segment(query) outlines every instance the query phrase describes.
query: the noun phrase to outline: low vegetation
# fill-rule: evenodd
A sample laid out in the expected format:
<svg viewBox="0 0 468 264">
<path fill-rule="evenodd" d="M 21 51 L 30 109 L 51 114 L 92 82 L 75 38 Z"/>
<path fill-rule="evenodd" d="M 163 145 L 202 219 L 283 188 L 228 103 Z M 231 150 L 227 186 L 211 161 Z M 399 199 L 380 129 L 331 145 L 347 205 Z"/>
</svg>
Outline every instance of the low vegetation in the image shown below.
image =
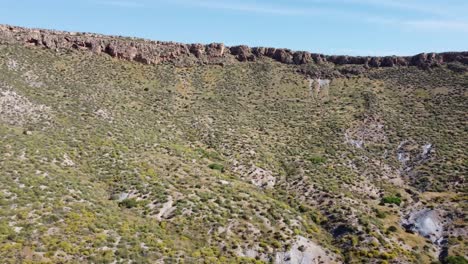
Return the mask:
<svg viewBox="0 0 468 264">
<path fill-rule="evenodd" d="M 25 109 L 15 111 L 0 105 L 0 259 L 5 263 L 126 263 L 130 261 L 137 263 L 280 263 L 283 252 L 293 252 L 298 256 L 308 256 L 323 249 L 322 259 L 350 263 L 429 263 L 438 259 L 437 252 L 448 252 L 447 263 L 466 263 L 466 238 L 461 230 L 466 229 L 466 149 L 467 74 L 459 69 L 462 65 L 443 66 L 426 71 L 415 68 L 372 69 L 362 74 L 333 79 L 328 87 L 311 93 L 309 77 L 299 73 L 296 66 L 279 63 L 267 58 L 255 62 L 184 67 L 171 64 L 145 65 L 77 51 L 69 53 L 10 45 L 0 47 L 0 102 L 21 102 Z M 444 244 L 440 246 L 401 223 L 409 214 L 422 209 L 444 212 Z M 312 64 L 310 70 L 340 71 L 339 66 Z"/>
</svg>

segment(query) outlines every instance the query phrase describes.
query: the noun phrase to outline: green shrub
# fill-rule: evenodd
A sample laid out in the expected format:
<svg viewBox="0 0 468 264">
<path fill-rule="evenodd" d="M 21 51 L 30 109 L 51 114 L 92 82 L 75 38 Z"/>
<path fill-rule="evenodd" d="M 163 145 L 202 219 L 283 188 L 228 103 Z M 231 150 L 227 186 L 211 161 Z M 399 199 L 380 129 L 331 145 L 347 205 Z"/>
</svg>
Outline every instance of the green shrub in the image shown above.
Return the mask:
<svg viewBox="0 0 468 264">
<path fill-rule="evenodd" d="M 275 240 L 273 240 L 272 243 L 271 243 L 274 248 L 280 248 L 281 247 L 281 243 L 279 241 Z"/>
<path fill-rule="evenodd" d="M 450 256 L 445 259 L 444 263 L 449 264 L 468 264 L 468 261 L 462 256 Z"/>
<path fill-rule="evenodd" d="M 208 166 L 210 169 L 217 170 L 221 172 L 224 172 L 224 166 L 220 164 L 214 163 L 212 164 L 211 164 Z"/>
<path fill-rule="evenodd" d="M 394 196 L 386 196 L 388 197 L 383 197 L 381 201 L 381 203 L 386 204 L 395 204 L 399 206 L 401 203 L 401 198 Z"/>
<path fill-rule="evenodd" d="M 325 157 L 318 155 L 314 155 L 309 158 L 309 160 L 314 164 L 320 164 L 325 163 L 326 159 Z"/>
<path fill-rule="evenodd" d="M 119 205 L 120 207 L 131 208 L 136 207 L 138 205 L 138 201 L 137 203 L 136 199 L 132 198 L 130 199 L 125 199 L 120 202 L 119 201 Z"/>
<path fill-rule="evenodd" d="M 377 217 L 382 219 L 386 217 L 387 216 L 386 212 L 378 210 L 376 210 L 376 215 Z"/>
<path fill-rule="evenodd" d="M 387 230 L 390 232 L 396 232 L 397 230 L 398 229 L 394 226 L 390 226 Z"/>
</svg>

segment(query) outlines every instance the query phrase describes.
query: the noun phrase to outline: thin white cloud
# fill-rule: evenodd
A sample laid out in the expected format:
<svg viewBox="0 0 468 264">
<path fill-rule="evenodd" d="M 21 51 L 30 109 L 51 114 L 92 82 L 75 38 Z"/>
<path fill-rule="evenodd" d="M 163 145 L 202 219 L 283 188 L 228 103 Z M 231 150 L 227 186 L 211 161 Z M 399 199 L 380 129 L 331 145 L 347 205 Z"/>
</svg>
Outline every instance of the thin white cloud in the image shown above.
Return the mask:
<svg viewBox="0 0 468 264">
<path fill-rule="evenodd" d="M 449 31 L 468 32 L 468 22 L 464 21 L 456 21 L 449 18 L 425 19 L 400 19 L 393 17 L 377 17 L 373 14 L 360 13 L 356 11 L 349 12 L 342 8 L 342 6 L 334 7 L 327 5 L 300 8 L 291 6 L 295 2 L 297 7 L 299 2 L 306 3 L 315 3 L 319 4 L 326 3 L 338 3 L 372 5 L 389 8 L 399 8 L 407 10 L 437 12 L 441 14 L 447 10 L 442 8 L 438 9 L 440 11 L 430 11 L 436 9 L 432 2 L 426 5 L 422 4 L 421 0 L 329 0 L 290 0 L 289 4 L 279 5 L 274 5 L 259 2 L 232 0 L 161 0 L 152 2 L 123 0 L 107 0 L 99 3 L 124 8 L 133 8 L 150 7 L 157 3 L 175 4 L 187 7 L 195 7 L 253 13 L 286 16 L 311 16 L 311 15 L 331 18 L 335 17 L 341 20 L 348 20 L 385 25 L 400 28 L 404 30 L 421 30 L 434 32 L 439 31 Z"/>
<path fill-rule="evenodd" d="M 385 25 L 389 26 L 396 27 L 406 30 L 435 32 L 436 31 L 441 31 L 448 32 L 446 31 L 464 32 L 468 32 L 468 22 L 455 20 L 448 20 L 426 19 L 415 20 L 399 19 L 390 19 L 375 17 L 366 18 L 367 22 L 372 23 Z"/>
<path fill-rule="evenodd" d="M 199 7 L 212 9 L 216 9 L 255 13 L 261 13 L 279 15 L 286 15 L 290 16 L 297 15 L 305 15 L 317 12 L 322 12 L 324 9 L 316 8 L 291 8 L 286 5 L 282 6 L 275 6 L 267 4 L 260 4 L 237 1 L 215 0 L 156 0 L 152 2 L 148 2 L 135 0 L 136 1 L 122 0 L 111 0 L 107 1 L 101 1 L 97 3 L 112 6 L 130 8 L 143 7 L 147 8 L 152 7 L 154 8 L 158 3 L 175 4 L 191 7 Z"/>
<path fill-rule="evenodd" d="M 417 20 L 415 21 L 405 21 L 404 20 L 403 25 L 411 27 L 415 29 L 426 30 L 431 31 L 438 30 L 442 30 L 459 31 L 468 32 L 468 22 L 453 21 L 449 21 L 427 20 Z"/>
<path fill-rule="evenodd" d="M 275 5 L 258 2 L 253 3 L 247 0 L 243 1 L 235 0 L 162 0 L 168 3 L 183 5 L 187 7 L 199 7 L 203 8 L 235 11 L 247 13 L 267 14 L 285 16 L 318 16 L 337 17 L 341 19 L 354 19 L 366 14 L 363 13 L 350 13 L 345 10 L 321 6 L 307 7 L 301 6 L 296 4 L 294 7 L 291 3 L 280 5 Z"/>
<path fill-rule="evenodd" d="M 444 8 L 448 5 L 439 5 L 435 6 L 426 2 L 421 2 L 408 0 L 404 1 L 392 0 L 342 0 L 342 2 L 354 3 L 386 8 L 394 8 L 402 10 L 419 12 L 426 13 L 443 15 L 447 14 L 447 10 Z"/>
<path fill-rule="evenodd" d="M 280 7 L 282 8 L 261 5 L 255 4 L 235 4 L 219 2 L 205 1 L 197 1 L 196 5 L 209 8 L 216 9 L 223 9 L 237 11 L 241 11 L 257 13 L 262 13 L 282 15 L 305 15 L 305 11 L 302 9 L 286 8 Z"/>
<path fill-rule="evenodd" d="M 176 3 L 188 6 L 193 6 L 207 8 L 212 9 L 216 9 L 236 11 L 254 13 L 259 13 L 279 15 L 286 15 L 290 16 L 297 15 L 305 15 L 310 13 L 322 11 L 322 9 L 314 9 L 294 8 L 286 6 L 277 6 L 266 4 L 262 4 L 242 2 L 238 1 L 206 0 L 173 0 L 168 2 L 172 3 Z"/>
<path fill-rule="evenodd" d="M 108 1 L 103 1 L 99 2 L 99 4 L 117 7 L 126 8 L 138 8 L 146 6 L 142 3 L 137 1 L 133 1 L 115 0 L 110 0 Z"/>
<path fill-rule="evenodd" d="M 329 4 L 359 5 L 361 5 L 373 7 L 391 9 L 398 9 L 403 11 L 414 12 L 429 14 L 443 16 L 452 16 L 457 13 L 462 14 L 466 13 L 468 9 L 468 3 L 459 4 L 461 3 L 454 4 L 446 1 L 408 0 L 291 0 L 304 3 Z"/>
</svg>

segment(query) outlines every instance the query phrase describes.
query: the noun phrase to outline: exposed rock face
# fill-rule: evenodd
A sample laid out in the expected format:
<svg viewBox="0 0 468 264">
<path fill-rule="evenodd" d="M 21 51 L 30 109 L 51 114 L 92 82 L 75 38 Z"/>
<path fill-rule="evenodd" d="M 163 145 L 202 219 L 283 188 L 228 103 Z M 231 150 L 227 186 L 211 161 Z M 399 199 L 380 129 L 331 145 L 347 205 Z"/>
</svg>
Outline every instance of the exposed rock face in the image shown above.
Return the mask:
<svg viewBox="0 0 468 264">
<path fill-rule="evenodd" d="M 276 178 L 273 176 L 271 171 L 268 171 L 257 167 L 253 167 L 251 171 L 249 172 L 248 177 L 251 181 L 251 183 L 258 187 L 265 188 L 273 188 L 276 182 Z"/>
<path fill-rule="evenodd" d="M 185 44 L 170 42 L 151 41 L 142 39 L 100 35 L 88 33 L 78 33 L 24 28 L 5 25 L 0 25 L 0 44 L 9 44 L 16 43 L 42 47 L 57 50 L 88 50 L 96 54 L 104 53 L 116 58 L 148 64 L 156 64 L 164 62 L 169 62 L 187 64 L 199 63 L 208 64 L 221 64 L 232 63 L 237 60 L 242 62 L 253 61 L 261 57 L 268 57 L 282 63 L 299 65 L 313 63 L 332 63 L 338 65 L 362 65 L 368 67 L 378 67 L 415 66 L 423 68 L 428 68 L 455 61 L 468 65 L 468 52 L 424 53 L 409 57 L 399 57 L 395 56 L 377 57 L 329 56 L 301 51 L 292 51 L 288 49 L 280 49 L 260 47 L 252 48 L 245 46 L 226 47 L 220 43 L 214 43 L 206 45 L 200 44 Z"/>
<path fill-rule="evenodd" d="M 413 167 L 426 161 L 434 154 L 435 150 L 434 146 L 430 143 L 426 143 L 424 146 L 419 146 L 418 143 L 412 140 L 406 140 L 408 141 L 401 142 L 398 147 L 397 152 L 397 158 L 402 165 L 405 171 L 410 171 Z"/>
<path fill-rule="evenodd" d="M 296 240 L 293 244 L 290 250 L 286 252 L 277 252 L 275 258 L 274 263 L 281 264 L 306 263 L 342 263 L 339 259 L 335 254 L 331 252 L 327 252 L 321 247 L 313 242 L 302 236 L 297 236 Z"/>
<path fill-rule="evenodd" d="M 416 232 L 425 237 L 429 239 L 435 244 L 439 245 L 442 243 L 443 235 L 444 230 L 442 220 L 441 213 L 436 210 L 423 209 L 425 210 L 413 212 L 404 219 L 403 220 L 403 226 L 407 229 Z"/>
<path fill-rule="evenodd" d="M 235 46 L 230 48 L 230 51 L 232 55 L 236 56 L 236 60 L 237 59 L 240 61 L 254 61 L 256 60 L 256 56 L 252 53 L 252 51 L 248 46 L 242 45 L 240 46 Z"/>
<path fill-rule="evenodd" d="M 453 217 L 457 214 L 449 213 L 442 209 L 419 208 L 419 209 L 413 208 L 406 216 L 402 218 L 401 224 L 405 228 L 407 232 L 416 233 L 428 239 L 435 247 L 434 256 L 443 259 L 447 256 L 447 239 L 450 233 L 453 236 L 466 236 L 466 232 L 458 229 L 453 223 Z"/>
</svg>

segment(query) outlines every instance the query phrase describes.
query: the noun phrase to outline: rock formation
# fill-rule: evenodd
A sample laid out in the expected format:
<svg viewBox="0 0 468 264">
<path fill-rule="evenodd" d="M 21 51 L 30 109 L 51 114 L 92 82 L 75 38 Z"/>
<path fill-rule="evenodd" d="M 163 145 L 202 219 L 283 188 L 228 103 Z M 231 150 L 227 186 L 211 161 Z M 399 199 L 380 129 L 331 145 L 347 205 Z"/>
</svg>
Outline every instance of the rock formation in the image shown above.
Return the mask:
<svg viewBox="0 0 468 264">
<path fill-rule="evenodd" d="M 237 61 L 243 62 L 250 61 L 255 61 L 259 58 L 264 57 L 270 58 L 282 63 L 299 65 L 313 63 L 331 63 L 337 65 L 361 65 L 374 68 L 381 67 L 412 66 L 423 68 L 428 68 L 455 61 L 468 65 L 468 52 L 423 53 L 413 56 L 400 57 L 396 56 L 375 57 L 363 56 L 330 56 L 302 51 L 294 51 L 287 49 L 282 49 L 259 47 L 251 48 L 245 45 L 228 47 L 221 43 L 203 44 L 184 44 L 172 42 L 151 41 L 142 39 L 102 35 L 89 33 L 79 33 L 37 29 L 33 29 L 4 25 L 0 25 L 0 44 L 16 43 L 41 47 L 56 50 L 88 50 L 96 54 L 104 53 L 116 58 L 148 64 L 156 64 L 164 62 L 171 62 L 179 64 L 191 64 L 195 63 L 210 64 L 228 64 Z"/>
</svg>

